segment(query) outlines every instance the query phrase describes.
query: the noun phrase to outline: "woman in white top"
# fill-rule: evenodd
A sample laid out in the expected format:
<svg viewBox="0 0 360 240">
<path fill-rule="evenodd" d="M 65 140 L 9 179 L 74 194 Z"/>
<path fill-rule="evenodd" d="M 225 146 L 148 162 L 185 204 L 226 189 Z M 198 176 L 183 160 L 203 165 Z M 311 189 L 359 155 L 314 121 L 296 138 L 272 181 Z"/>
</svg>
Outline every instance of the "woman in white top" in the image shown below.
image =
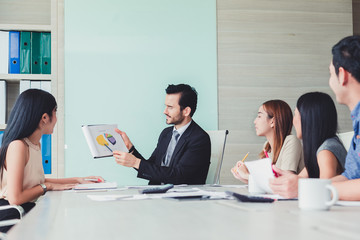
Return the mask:
<svg viewBox="0 0 360 240">
<path fill-rule="evenodd" d="M 288 170 L 298 174 L 303 169 L 304 163 L 301 143 L 295 136 L 291 135 L 293 116 L 292 111 L 288 104 L 281 100 L 271 100 L 264 103 L 259 109 L 257 117 L 254 121 L 256 133 L 259 136 L 265 136 L 267 140 L 264 146 L 264 150 L 260 152 L 259 157 L 264 158 L 266 157 L 264 151 L 268 153 L 270 158 L 272 159 L 272 163 L 282 170 Z M 249 173 L 245 165 L 241 160 L 230 170 L 236 178 L 246 183 L 248 182 Z"/>
<path fill-rule="evenodd" d="M 55 125 L 57 121 L 56 112 L 57 106 L 55 98 L 49 93 L 38 89 L 30 89 L 20 94 L 11 112 L 4 134 L 2 144 L 0 151 L 0 205 L 6 205 L 10 204 L 21 205 L 27 213 L 35 204 L 36 199 L 48 191 L 57 190 L 64 190 L 73 188 L 77 183 L 91 183 L 82 178 L 49 179 L 45 177 L 42 165 L 42 159 L 40 141 L 43 134 L 52 134 Z M 10 210 L 1 214 L 0 220 L 19 217 Z M 0 231 L 6 232 L 9 228 L 2 228 Z M 94 176 L 89 178 L 103 178 Z"/>
</svg>

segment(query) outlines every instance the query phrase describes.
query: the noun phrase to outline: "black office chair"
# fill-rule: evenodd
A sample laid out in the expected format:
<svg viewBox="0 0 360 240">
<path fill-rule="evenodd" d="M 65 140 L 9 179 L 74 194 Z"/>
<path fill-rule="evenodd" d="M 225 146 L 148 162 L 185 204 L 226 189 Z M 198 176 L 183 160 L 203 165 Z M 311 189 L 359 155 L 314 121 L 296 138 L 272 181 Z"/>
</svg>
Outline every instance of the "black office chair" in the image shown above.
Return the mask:
<svg viewBox="0 0 360 240">
<path fill-rule="evenodd" d="M 1 230 L 6 229 L 7 232 L 8 228 L 5 227 L 9 227 L 14 225 L 20 221 L 22 221 L 21 220 L 25 213 L 23 207 L 16 205 L 6 205 L 4 206 L 0 206 L 0 212 L 3 211 L 11 209 L 13 209 L 19 212 L 19 218 L 10 219 L 2 220 L 0 222 L 0 226 Z M 2 232 L 0 232 L 0 239 L 6 239 L 6 234 Z"/>
</svg>

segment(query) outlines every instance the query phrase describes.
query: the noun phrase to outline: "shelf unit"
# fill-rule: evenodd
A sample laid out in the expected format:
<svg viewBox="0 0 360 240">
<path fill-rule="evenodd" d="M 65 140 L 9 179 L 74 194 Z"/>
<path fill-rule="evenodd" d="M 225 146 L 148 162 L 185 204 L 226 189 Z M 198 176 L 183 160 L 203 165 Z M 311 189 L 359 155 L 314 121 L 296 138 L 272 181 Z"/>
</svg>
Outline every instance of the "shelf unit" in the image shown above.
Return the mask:
<svg viewBox="0 0 360 240">
<path fill-rule="evenodd" d="M 30 31 L 47 32 L 51 32 L 52 30 L 51 25 L 42 25 L 24 24 L 0 24 L 0 29 L 9 31 L 10 30 L 26 31 Z"/>
<path fill-rule="evenodd" d="M 57 116 L 58 122 L 54 129 L 52 137 L 52 174 L 46 176 L 55 178 L 64 176 L 64 101 L 64 65 L 63 61 L 64 57 L 63 49 L 64 43 L 63 29 L 64 25 L 64 14 L 63 10 L 64 0 L 14 0 L 1 3 L 0 14 L 0 31 L 20 31 L 43 32 L 51 32 L 51 74 L 0 74 L 0 80 L 5 80 L 7 83 L 7 112 L 9 113 L 19 94 L 19 84 L 20 80 L 51 81 L 51 91 L 57 101 L 58 107 Z M 6 128 L 6 124 L 0 124 L 0 130 Z"/>
<path fill-rule="evenodd" d="M 19 81 L 24 79 L 29 80 L 52 80 L 52 78 L 50 74 L 0 74 L 0 79 L 4 79 L 8 82 L 19 82 Z"/>
</svg>

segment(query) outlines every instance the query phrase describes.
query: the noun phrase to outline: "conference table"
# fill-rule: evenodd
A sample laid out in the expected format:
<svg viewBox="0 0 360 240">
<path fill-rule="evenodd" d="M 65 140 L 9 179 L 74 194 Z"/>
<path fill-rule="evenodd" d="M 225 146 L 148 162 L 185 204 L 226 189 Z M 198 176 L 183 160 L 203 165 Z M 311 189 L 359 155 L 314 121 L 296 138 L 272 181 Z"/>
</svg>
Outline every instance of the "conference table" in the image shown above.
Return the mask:
<svg viewBox="0 0 360 240">
<path fill-rule="evenodd" d="M 36 207 L 31 211 L 15 226 L 8 233 L 8 240 L 35 240 L 102 239 L 202 239 L 289 239 L 293 240 L 300 239 L 360 239 L 360 207 L 333 206 L 329 211 L 304 211 L 299 209 L 297 200 L 279 201 L 272 203 L 244 203 L 233 199 L 215 200 L 185 200 L 161 199 L 137 200 L 95 201 L 90 199 L 87 195 L 128 194 L 133 195 L 139 194 L 139 190 L 121 188 L 117 191 L 99 192 L 76 192 L 72 191 L 58 192 L 49 192 L 38 200 Z M 247 187 L 219 186 L 195 186 L 201 189 L 208 191 L 222 192 L 226 190 L 247 194 Z M 194 188 L 194 186 L 188 186 L 184 188 Z"/>
</svg>

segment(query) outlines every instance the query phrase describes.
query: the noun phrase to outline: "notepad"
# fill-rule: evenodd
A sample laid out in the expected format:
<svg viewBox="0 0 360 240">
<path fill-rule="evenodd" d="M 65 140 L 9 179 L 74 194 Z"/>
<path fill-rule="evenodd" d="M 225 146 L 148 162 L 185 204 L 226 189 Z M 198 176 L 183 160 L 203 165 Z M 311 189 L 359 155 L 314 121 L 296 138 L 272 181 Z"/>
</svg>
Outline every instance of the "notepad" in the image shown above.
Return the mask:
<svg viewBox="0 0 360 240">
<path fill-rule="evenodd" d="M 101 183 L 83 184 L 79 184 L 75 186 L 74 190 L 87 190 L 104 189 L 116 189 L 117 187 L 117 183 L 115 182 L 104 182 L 106 183 Z"/>
<path fill-rule="evenodd" d="M 270 158 L 265 158 L 258 160 L 245 162 L 245 164 L 252 178 L 253 183 L 256 189 L 259 189 L 259 193 L 273 193 L 273 192 L 269 185 L 269 180 L 275 177 L 274 176 L 272 169 L 272 162 Z"/>
<path fill-rule="evenodd" d="M 94 158 L 100 158 L 113 156 L 113 151 L 116 150 L 125 152 L 129 152 L 120 134 L 115 132 L 115 128 L 117 128 L 117 124 L 103 124 L 101 125 L 83 125 L 82 128 L 85 137 L 91 153 Z"/>
</svg>

